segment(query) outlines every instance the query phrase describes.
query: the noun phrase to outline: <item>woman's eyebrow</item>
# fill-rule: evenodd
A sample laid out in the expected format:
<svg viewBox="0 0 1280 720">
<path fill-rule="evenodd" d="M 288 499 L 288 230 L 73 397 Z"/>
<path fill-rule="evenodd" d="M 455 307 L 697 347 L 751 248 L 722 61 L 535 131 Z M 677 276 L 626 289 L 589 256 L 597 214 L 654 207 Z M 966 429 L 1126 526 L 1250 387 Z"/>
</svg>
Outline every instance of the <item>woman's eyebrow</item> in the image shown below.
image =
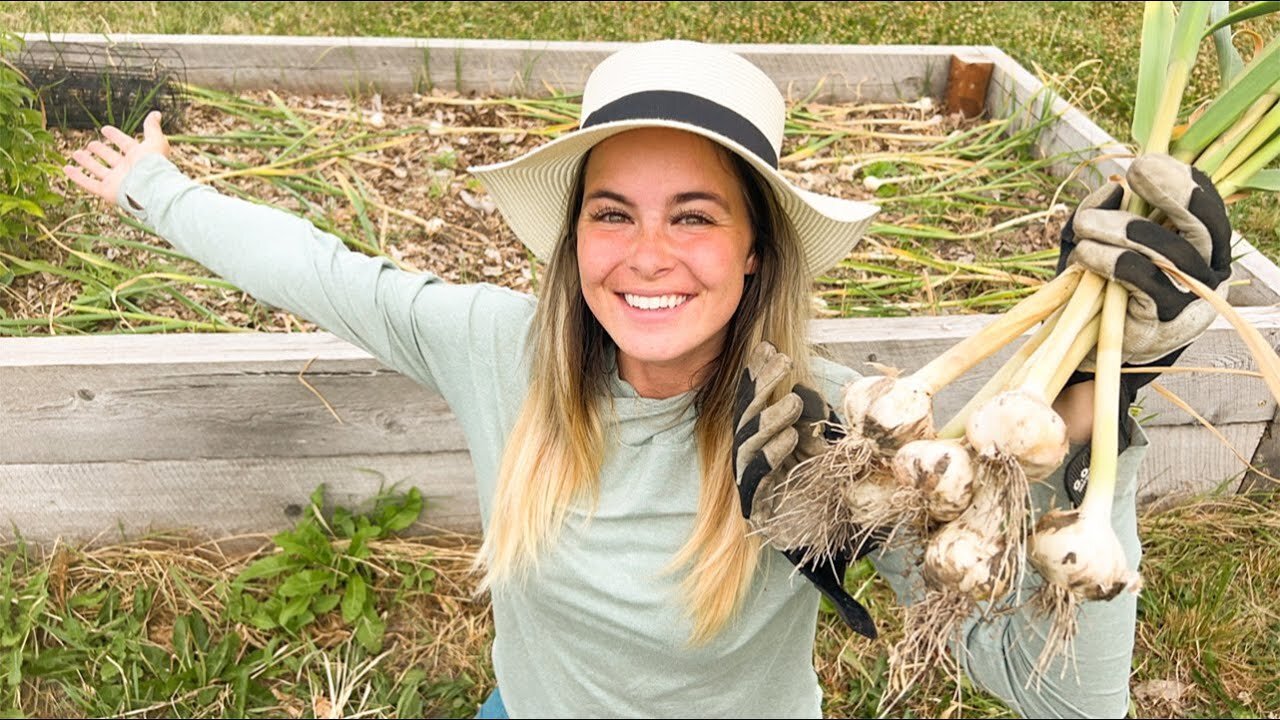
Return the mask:
<svg viewBox="0 0 1280 720">
<path fill-rule="evenodd" d="M 585 200 L 604 199 L 610 200 L 628 206 L 635 205 L 628 198 L 621 194 L 611 190 L 605 189 L 598 189 L 586 195 Z"/>
<path fill-rule="evenodd" d="M 726 210 L 730 209 L 729 204 L 722 196 L 717 193 L 709 191 L 687 191 L 674 195 L 672 205 L 678 205 L 698 201 L 707 201 L 715 203 Z M 597 199 L 604 199 L 613 201 L 626 206 L 634 206 L 633 202 L 625 196 L 615 191 L 606 189 L 596 189 L 585 196 L 584 201 L 589 201 Z"/>
<path fill-rule="evenodd" d="M 674 199 L 676 204 L 682 204 L 702 200 L 713 202 L 726 210 L 730 210 L 729 203 L 722 196 L 716 193 L 707 191 L 690 191 L 677 194 Z"/>
</svg>

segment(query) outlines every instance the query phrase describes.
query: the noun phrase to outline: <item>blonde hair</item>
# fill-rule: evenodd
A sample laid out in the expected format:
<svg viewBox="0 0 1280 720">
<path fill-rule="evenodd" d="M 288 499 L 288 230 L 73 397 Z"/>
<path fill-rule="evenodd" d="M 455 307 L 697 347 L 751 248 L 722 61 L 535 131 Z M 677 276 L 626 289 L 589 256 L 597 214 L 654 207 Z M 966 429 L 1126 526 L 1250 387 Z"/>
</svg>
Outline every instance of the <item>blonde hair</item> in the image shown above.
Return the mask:
<svg viewBox="0 0 1280 720">
<path fill-rule="evenodd" d="M 609 338 L 587 306 L 580 285 L 576 255 L 576 225 L 582 202 L 584 157 L 568 211 L 565 234 L 549 262 L 530 332 L 532 362 L 530 387 L 503 453 L 488 530 L 476 563 L 484 572 L 481 590 L 522 578 L 535 567 L 540 552 L 555 539 L 571 503 L 596 503 L 606 434 L 602 412 L 609 397 L 606 379 Z M 762 544 L 741 515 L 732 458 L 733 412 L 738 380 L 752 346 L 764 338 L 795 360 L 792 382 L 808 382 L 810 353 L 807 337 L 809 286 L 797 237 L 773 193 L 746 161 L 717 145 L 741 182 L 753 230 L 758 271 L 746 277 L 742 300 L 728 326 L 724 347 L 694 398 L 699 413 L 694 428 L 703 473 L 693 533 L 671 562 L 672 571 L 687 570 L 681 585 L 693 623 L 692 642 L 702 642 L 717 634 L 733 616 L 750 588 Z M 791 383 L 783 382 L 780 393 L 790 390 Z"/>
</svg>

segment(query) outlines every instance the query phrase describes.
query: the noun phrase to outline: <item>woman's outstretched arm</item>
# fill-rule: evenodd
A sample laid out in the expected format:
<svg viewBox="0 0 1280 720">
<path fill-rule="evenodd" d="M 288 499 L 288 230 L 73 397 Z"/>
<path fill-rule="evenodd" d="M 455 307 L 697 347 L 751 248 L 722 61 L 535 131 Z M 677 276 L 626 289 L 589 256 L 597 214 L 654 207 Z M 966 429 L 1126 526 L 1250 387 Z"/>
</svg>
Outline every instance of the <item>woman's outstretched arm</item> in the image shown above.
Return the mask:
<svg viewBox="0 0 1280 720">
<path fill-rule="evenodd" d="M 456 404 L 445 389 L 470 383 L 471 367 L 492 365 L 494 358 L 477 357 L 490 352 L 510 356 L 513 344 L 522 342 L 524 323 L 532 306 L 531 298 L 492 286 L 448 285 L 431 274 L 402 271 L 388 260 L 350 251 L 338 238 L 285 211 L 223 195 L 186 177 L 167 159 L 169 144 L 161 129 L 159 112 L 146 117 L 140 142 L 113 127 L 103 127 L 102 138 L 75 152 L 64 171 L 70 180 L 85 191 L 137 217 L 182 252 L 264 303 L 292 312 L 366 350 L 386 364 L 445 394 L 451 405 Z"/>
</svg>

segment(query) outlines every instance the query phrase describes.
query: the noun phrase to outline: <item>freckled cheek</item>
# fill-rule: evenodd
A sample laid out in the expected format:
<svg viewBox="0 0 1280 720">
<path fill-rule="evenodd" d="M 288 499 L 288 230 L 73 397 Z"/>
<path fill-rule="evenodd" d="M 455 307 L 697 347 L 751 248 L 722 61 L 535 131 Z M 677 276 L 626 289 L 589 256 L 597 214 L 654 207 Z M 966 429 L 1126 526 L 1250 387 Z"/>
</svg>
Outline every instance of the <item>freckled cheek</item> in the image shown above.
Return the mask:
<svg viewBox="0 0 1280 720">
<path fill-rule="evenodd" d="M 611 244 L 595 242 L 580 236 L 577 256 L 580 280 L 584 290 L 588 294 L 594 291 L 599 292 L 601 284 L 618 264 L 620 259 L 612 256 L 610 249 Z"/>
<path fill-rule="evenodd" d="M 709 288 L 718 288 L 736 293 L 740 293 L 743 286 L 747 268 L 745 257 L 746 253 L 731 247 L 709 247 L 691 254 L 687 259 L 687 266 L 694 269 L 694 273 L 702 284 Z"/>
</svg>

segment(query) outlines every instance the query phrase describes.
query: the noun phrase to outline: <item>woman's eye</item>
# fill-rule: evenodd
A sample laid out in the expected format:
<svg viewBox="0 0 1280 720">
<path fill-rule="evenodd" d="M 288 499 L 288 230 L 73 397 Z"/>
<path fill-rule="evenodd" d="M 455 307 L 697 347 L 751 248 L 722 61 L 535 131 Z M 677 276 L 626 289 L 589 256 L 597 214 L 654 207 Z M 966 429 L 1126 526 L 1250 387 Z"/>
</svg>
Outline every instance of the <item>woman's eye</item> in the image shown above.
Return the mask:
<svg viewBox="0 0 1280 720">
<path fill-rule="evenodd" d="M 629 218 L 622 212 L 615 209 L 603 209 L 592 212 L 590 216 L 592 221 L 606 223 L 619 223 L 626 222 Z"/>
<path fill-rule="evenodd" d="M 702 213 L 692 212 L 687 212 L 677 216 L 675 220 L 677 224 L 686 225 L 703 225 L 714 224 L 712 219 L 708 216 Z"/>
</svg>

